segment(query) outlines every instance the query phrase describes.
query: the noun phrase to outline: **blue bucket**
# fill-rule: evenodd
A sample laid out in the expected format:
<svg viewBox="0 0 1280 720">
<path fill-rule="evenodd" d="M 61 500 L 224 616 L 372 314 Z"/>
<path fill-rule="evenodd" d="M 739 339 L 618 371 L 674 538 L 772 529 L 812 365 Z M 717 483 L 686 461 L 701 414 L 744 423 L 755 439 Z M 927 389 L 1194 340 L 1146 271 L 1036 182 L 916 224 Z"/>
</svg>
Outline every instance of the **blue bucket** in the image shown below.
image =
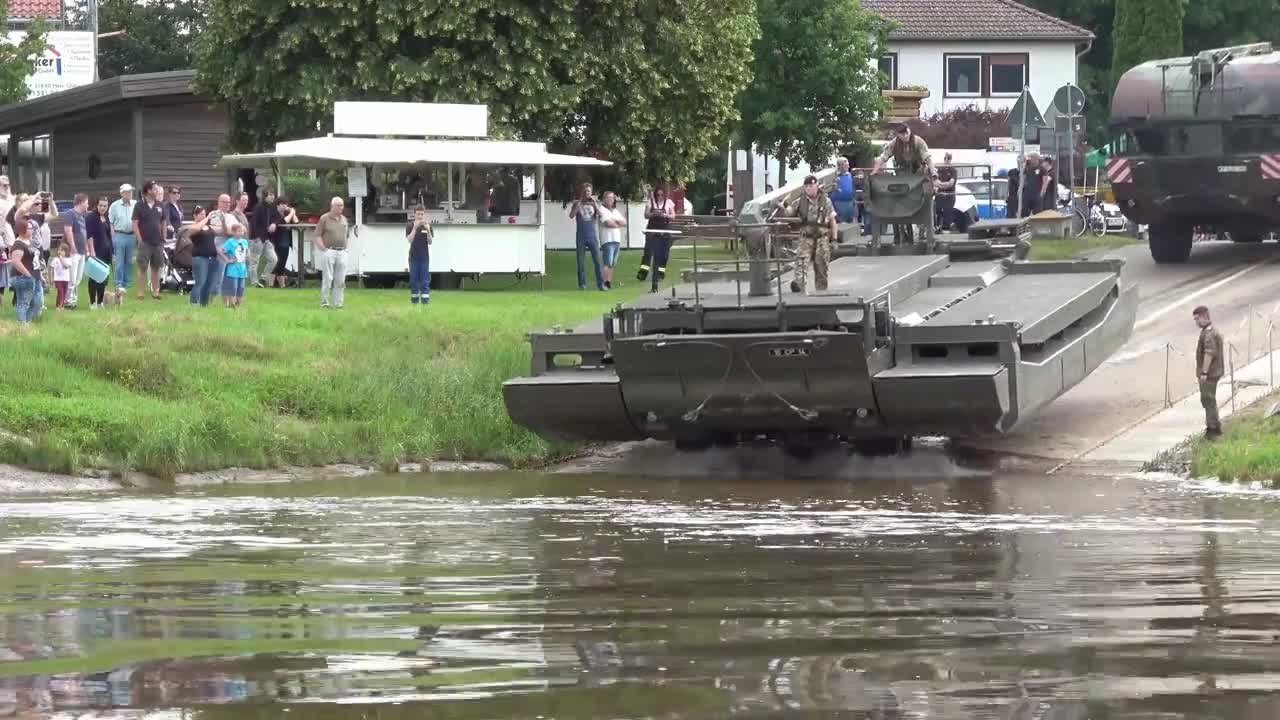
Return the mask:
<svg viewBox="0 0 1280 720">
<path fill-rule="evenodd" d="M 85 269 L 85 273 L 94 281 L 98 283 L 105 283 L 109 276 L 110 270 L 107 265 L 95 257 L 91 257 L 86 260 Z"/>
</svg>

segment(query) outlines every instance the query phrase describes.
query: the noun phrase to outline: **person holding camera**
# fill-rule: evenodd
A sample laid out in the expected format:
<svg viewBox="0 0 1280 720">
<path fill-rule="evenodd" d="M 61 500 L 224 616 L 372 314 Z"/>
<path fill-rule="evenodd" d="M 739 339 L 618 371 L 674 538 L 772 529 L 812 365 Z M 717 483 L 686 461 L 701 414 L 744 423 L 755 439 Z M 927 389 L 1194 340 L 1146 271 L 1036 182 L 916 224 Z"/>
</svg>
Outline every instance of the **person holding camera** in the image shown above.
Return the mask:
<svg viewBox="0 0 1280 720">
<path fill-rule="evenodd" d="M 569 217 L 576 221 L 576 253 L 578 286 L 581 291 L 586 289 L 584 258 L 584 252 L 589 250 L 594 266 L 596 287 L 601 291 L 606 290 L 601 264 L 599 240 L 597 227 L 601 212 L 601 208 L 597 200 L 593 197 L 591 183 L 583 183 L 579 190 L 579 196 L 570 209 Z"/>
</svg>

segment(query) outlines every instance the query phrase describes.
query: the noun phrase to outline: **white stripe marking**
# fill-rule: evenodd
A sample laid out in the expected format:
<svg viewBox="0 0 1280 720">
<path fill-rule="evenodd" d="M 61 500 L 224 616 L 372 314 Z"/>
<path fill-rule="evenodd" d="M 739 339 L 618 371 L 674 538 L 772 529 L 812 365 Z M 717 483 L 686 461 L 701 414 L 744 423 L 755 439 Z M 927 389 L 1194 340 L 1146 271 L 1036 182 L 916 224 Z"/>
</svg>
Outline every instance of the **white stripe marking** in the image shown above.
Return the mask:
<svg viewBox="0 0 1280 720">
<path fill-rule="evenodd" d="M 1227 284 L 1240 277 L 1270 262 L 1264 261 L 1243 268 L 1236 272 L 1165 306 L 1148 315 L 1135 323 L 1135 330 L 1151 324 L 1165 315 L 1183 306 L 1201 296 Z"/>
</svg>

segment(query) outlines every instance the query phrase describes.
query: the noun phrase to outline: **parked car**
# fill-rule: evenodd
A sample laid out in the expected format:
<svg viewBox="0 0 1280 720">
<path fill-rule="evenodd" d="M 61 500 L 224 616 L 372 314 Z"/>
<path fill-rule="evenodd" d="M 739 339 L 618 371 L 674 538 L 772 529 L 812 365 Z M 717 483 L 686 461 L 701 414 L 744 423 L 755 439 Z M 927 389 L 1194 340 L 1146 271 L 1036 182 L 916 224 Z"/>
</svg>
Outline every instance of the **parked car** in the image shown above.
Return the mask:
<svg viewBox="0 0 1280 720">
<path fill-rule="evenodd" d="M 969 225 L 979 220 L 1000 219 L 1007 217 L 1007 182 L 974 178 L 957 181 L 954 223 L 958 232 L 966 232 Z"/>
</svg>

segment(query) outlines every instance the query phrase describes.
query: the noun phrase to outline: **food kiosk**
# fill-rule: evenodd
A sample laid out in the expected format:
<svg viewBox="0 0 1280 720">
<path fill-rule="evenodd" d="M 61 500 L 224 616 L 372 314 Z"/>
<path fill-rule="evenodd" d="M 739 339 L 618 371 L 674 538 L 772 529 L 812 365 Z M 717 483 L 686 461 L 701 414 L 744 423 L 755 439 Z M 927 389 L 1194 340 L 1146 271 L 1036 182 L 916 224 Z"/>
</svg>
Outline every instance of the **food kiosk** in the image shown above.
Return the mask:
<svg viewBox="0 0 1280 720">
<path fill-rule="evenodd" d="M 225 155 L 218 165 L 228 168 L 275 166 L 277 178 L 283 178 L 285 168 L 344 169 L 348 174 L 347 215 L 353 220 L 349 246 L 348 274 L 361 276 L 369 286 L 389 285 L 407 273 L 406 225 L 417 205 L 425 205 L 434 233 L 431 255 L 431 271 L 439 286 L 455 286 L 462 276 L 490 273 L 539 274 L 545 273 L 545 168 L 549 166 L 610 166 L 610 162 L 547 152 L 545 143 L 497 140 L 488 136 L 488 106 L 423 103 L 337 102 L 334 107 L 334 133 L 327 136 L 278 143 L 272 152 Z M 302 260 L 304 269 L 311 263 L 312 245 L 306 241 Z M 290 256 L 290 270 L 297 270 L 297 252 Z"/>
</svg>

